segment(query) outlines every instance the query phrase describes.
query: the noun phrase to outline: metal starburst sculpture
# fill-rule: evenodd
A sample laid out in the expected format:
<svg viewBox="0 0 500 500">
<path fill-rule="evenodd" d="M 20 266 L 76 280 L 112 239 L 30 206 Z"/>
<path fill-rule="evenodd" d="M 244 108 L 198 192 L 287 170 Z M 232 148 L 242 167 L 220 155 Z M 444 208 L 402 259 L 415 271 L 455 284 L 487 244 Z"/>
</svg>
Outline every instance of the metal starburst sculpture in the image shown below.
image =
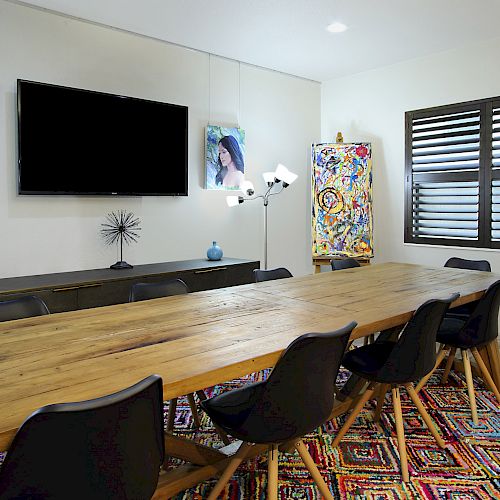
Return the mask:
<svg viewBox="0 0 500 500">
<path fill-rule="evenodd" d="M 122 210 L 118 211 L 107 214 L 106 219 L 106 223 L 102 224 L 101 234 L 107 244 L 112 245 L 119 242 L 120 246 L 120 261 L 119 261 L 109 267 L 112 269 L 128 269 L 134 267 L 123 260 L 123 243 L 129 244 L 138 241 L 139 235 L 137 232 L 142 229 L 139 227 L 140 219 L 135 217 L 133 213 Z"/>
</svg>

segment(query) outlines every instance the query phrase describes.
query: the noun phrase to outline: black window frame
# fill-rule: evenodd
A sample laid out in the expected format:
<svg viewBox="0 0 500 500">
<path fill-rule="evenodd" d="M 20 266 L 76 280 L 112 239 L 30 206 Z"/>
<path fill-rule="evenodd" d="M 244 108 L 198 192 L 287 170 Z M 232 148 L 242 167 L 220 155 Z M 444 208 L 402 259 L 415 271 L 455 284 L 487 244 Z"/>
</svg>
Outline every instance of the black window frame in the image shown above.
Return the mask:
<svg viewBox="0 0 500 500">
<path fill-rule="evenodd" d="M 491 233 L 492 221 L 492 180 L 500 180 L 500 170 L 492 169 L 493 129 L 493 110 L 500 107 L 500 97 L 488 98 L 409 111 L 405 112 L 405 174 L 404 243 L 428 245 L 484 248 L 500 248 L 500 241 L 492 241 Z M 479 125 L 479 172 L 451 172 L 430 175 L 439 176 L 440 182 L 458 182 L 466 180 L 477 180 L 479 184 L 478 234 L 477 240 L 455 238 L 414 236 L 414 221 L 413 216 L 414 208 L 413 135 L 413 121 L 417 119 L 438 117 L 447 114 L 462 113 L 479 109 L 480 114 Z M 421 179 L 425 177 L 421 174 Z"/>
</svg>

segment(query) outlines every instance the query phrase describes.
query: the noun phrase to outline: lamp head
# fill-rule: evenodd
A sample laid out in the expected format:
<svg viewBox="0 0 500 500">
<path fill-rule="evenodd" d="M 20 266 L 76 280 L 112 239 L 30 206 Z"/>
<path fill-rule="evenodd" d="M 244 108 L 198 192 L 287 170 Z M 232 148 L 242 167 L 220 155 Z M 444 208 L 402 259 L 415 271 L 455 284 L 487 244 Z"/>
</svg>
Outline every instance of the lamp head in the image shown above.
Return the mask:
<svg viewBox="0 0 500 500">
<path fill-rule="evenodd" d="M 299 176 L 291 172 L 282 164 L 278 164 L 278 165 L 274 173 L 275 182 L 283 181 L 283 187 L 286 188 L 295 181 Z"/>
<path fill-rule="evenodd" d="M 253 184 L 251 181 L 245 180 L 240 184 L 239 188 L 242 192 L 248 196 L 252 196 L 255 192 Z"/>
<path fill-rule="evenodd" d="M 226 199 L 227 204 L 229 207 L 233 207 L 240 204 L 244 202 L 244 198 L 242 196 L 230 195 L 232 196 L 227 196 Z"/>
<path fill-rule="evenodd" d="M 268 186 L 269 187 L 270 187 L 274 184 L 275 180 L 275 173 L 273 172 L 265 172 L 261 175 L 263 175 L 264 180 Z"/>
</svg>

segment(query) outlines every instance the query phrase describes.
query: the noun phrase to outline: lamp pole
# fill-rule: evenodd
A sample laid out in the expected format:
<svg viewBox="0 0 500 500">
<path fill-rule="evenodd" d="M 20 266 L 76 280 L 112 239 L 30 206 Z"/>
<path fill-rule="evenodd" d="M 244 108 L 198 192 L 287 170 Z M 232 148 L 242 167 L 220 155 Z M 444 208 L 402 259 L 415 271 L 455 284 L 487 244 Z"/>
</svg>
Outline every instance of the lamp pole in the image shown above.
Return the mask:
<svg viewBox="0 0 500 500">
<path fill-rule="evenodd" d="M 244 181 L 239 187 L 242 192 L 247 194 L 247 197 L 243 196 L 227 196 L 226 199 L 228 206 L 232 207 L 240 204 L 244 202 L 262 198 L 264 206 L 264 269 L 268 270 L 268 210 L 269 198 L 274 195 L 278 195 L 296 179 L 297 175 L 291 172 L 282 164 L 278 164 L 275 172 L 267 172 L 263 174 L 264 179 L 267 184 L 267 189 L 264 194 L 258 195 L 254 195 L 255 191 L 253 185 L 250 181 Z M 274 186 L 280 186 L 278 190 L 272 193 Z"/>
<path fill-rule="evenodd" d="M 268 242 L 268 211 L 267 213 L 268 205 L 268 198 L 264 198 L 264 269 L 267 270 L 268 266 L 268 246 L 267 248 Z"/>
</svg>

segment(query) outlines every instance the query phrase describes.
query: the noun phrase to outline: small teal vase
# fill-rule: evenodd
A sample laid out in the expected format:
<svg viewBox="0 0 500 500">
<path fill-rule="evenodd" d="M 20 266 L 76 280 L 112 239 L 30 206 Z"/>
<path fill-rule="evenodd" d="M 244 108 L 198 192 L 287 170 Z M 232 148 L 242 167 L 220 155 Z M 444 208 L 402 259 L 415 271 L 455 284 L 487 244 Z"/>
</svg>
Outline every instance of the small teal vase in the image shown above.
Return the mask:
<svg viewBox="0 0 500 500">
<path fill-rule="evenodd" d="M 207 256 L 208 260 L 214 261 L 221 260 L 223 253 L 222 249 L 217 245 L 216 241 L 213 241 L 213 245 L 207 250 Z"/>
</svg>

